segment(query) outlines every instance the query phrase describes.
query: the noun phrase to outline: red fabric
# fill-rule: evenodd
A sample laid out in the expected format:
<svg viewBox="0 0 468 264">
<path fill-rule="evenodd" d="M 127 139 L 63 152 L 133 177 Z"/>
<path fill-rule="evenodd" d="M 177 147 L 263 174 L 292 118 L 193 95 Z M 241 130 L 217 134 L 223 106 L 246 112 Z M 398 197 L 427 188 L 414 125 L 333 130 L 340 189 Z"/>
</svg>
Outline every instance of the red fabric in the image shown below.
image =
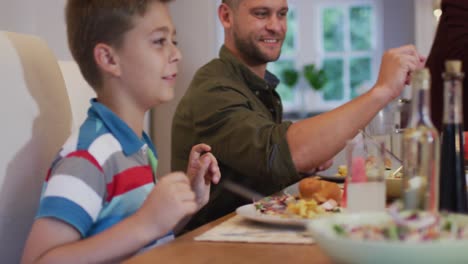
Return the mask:
<svg viewBox="0 0 468 264">
<path fill-rule="evenodd" d="M 468 32 L 468 0 L 442 0 L 442 7 L 443 11 L 436 34 L 426 65 L 430 69 L 432 81 L 431 90 L 431 116 L 434 124 L 441 132 L 443 120 L 443 109 L 444 91 L 442 75 L 445 69 L 445 61 L 451 59 L 461 60 L 463 63 L 463 70 L 466 74 L 468 67 Z M 465 77 L 464 81 L 463 104 L 463 111 L 465 128 L 468 126 L 468 92 L 465 91 L 468 89 L 468 78 Z"/>
<path fill-rule="evenodd" d="M 140 167 L 134 167 L 124 171 L 118 174 L 113 177 L 113 181 L 107 184 L 108 197 L 106 197 L 106 201 L 110 201 L 114 197 L 125 193 L 138 188 L 149 183 L 153 183 L 153 176 L 152 171 L 150 166 L 142 166 Z"/>
</svg>

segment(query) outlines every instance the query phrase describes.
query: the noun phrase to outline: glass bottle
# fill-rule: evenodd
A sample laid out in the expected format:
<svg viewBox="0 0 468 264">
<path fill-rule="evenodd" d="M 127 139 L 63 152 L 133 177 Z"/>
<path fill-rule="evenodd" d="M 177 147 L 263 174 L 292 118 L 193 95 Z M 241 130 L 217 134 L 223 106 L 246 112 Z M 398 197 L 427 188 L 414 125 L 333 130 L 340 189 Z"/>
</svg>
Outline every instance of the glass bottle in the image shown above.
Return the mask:
<svg viewBox="0 0 468 264">
<path fill-rule="evenodd" d="M 439 135 L 430 118 L 430 74 L 429 69 L 425 68 L 412 73 L 412 97 L 410 118 L 408 126 L 403 135 L 403 197 L 405 209 L 416 209 L 434 211 L 438 211 L 439 175 L 439 160 L 440 150 Z"/>
<path fill-rule="evenodd" d="M 440 210 L 452 212 L 467 213 L 466 188 L 466 182 L 464 169 L 463 128 L 462 103 L 462 82 L 465 74 L 461 71 L 462 65 L 461 61 L 446 61 L 446 70 L 443 74 L 444 84 L 444 106 L 443 125 L 441 147 L 440 194 Z"/>
</svg>

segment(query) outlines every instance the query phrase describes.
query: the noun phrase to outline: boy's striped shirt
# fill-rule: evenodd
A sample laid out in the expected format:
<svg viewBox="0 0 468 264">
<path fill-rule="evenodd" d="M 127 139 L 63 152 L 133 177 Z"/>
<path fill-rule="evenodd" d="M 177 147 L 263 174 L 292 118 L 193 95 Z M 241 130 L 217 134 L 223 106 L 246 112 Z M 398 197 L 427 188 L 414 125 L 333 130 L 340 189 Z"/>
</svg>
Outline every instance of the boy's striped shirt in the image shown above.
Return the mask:
<svg viewBox="0 0 468 264">
<path fill-rule="evenodd" d="M 78 230 L 83 238 L 88 237 L 100 232 L 121 221 L 138 210 L 154 186 L 153 172 L 148 160 L 148 151 L 156 153 L 150 139 L 144 132 L 141 139 L 118 117 L 102 104 L 92 100 L 87 119 L 78 131 L 71 136 L 64 145 L 52 165 L 46 180 L 37 217 L 53 217 L 69 224 Z"/>
</svg>

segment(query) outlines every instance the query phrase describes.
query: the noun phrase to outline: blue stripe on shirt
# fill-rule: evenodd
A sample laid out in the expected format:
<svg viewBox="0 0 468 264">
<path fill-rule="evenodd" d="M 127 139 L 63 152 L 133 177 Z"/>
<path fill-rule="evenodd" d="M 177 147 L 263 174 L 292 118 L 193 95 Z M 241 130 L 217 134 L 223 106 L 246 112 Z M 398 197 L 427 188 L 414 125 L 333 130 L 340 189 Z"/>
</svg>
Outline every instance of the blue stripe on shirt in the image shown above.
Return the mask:
<svg viewBox="0 0 468 264">
<path fill-rule="evenodd" d="M 75 203 L 69 200 L 64 198 L 51 196 L 52 197 L 46 197 L 41 201 L 39 209 L 36 218 L 50 217 L 58 219 L 65 222 L 69 224 L 79 231 L 82 237 L 86 237 L 86 231 L 90 229 L 93 224 L 93 220 L 83 208 L 79 206 Z"/>
</svg>

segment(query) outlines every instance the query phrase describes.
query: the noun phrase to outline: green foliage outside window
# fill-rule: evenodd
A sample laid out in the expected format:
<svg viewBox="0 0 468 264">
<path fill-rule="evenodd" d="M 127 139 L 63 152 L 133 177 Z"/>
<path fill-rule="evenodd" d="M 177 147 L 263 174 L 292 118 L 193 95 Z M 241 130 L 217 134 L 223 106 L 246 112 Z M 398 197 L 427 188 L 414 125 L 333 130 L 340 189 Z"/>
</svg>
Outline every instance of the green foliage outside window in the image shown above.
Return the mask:
<svg viewBox="0 0 468 264">
<path fill-rule="evenodd" d="M 357 57 L 350 59 L 350 80 L 351 94 L 351 98 L 354 98 L 360 95 L 358 90 L 364 82 L 371 80 L 371 57 Z"/>
<path fill-rule="evenodd" d="M 324 70 L 316 67 L 315 64 L 309 64 L 304 66 L 303 72 L 304 76 L 307 81 L 309 85 L 313 90 L 320 91 L 324 87 L 327 82 L 328 79 Z"/>
<path fill-rule="evenodd" d="M 292 9 L 288 10 L 287 25 L 288 28 L 282 48 L 282 56 L 293 56 L 295 52 L 295 37 L 297 34 L 298 27 L 297 23 L 298 23 L 296 15 L 296 12 Z"/>
<path fill-rule="evenodd" d="M 351 42 L 351 46 L 352 50 L 368 50 L 372 48 L 371 38 L 372 34 L 372 8 L 369 6 L 358 6 L 350 8 L 350 26 Z"/>
<path fill-rule="evenodd" d="M 323 93 L 324 100 L 344 100 L 344 85 L 343 74 L 344 64 L 343 59 L 325 59 L 322 67 L 326 74 L 328 81 L 324 88 Z"/>
<path fill-rule="evenodd" d="M 289 87 L 290 88 L 295 88 L 293 87 L 297 84 L 299 77 L 299 72 L 296 70 L 292 68 L 286 68 L 288 69 L 284 69 L 281 73 L 281 79 L 285 85 Z"/>
<path fill-rule="evenodd" d="M 371 5 L 351 5 L 347 9 L 342 6 L 331 7 L 327 7 L 322 10 L 323 51 L 325 52 L 325 58 L 322 63 L 325 72 L 329 80 L 325 86 L 324 91 L 324 101 L 351 99 L 359 95 L 360 91 L 358 89 L 367 81 L 372 80 L 372 59 L 371 54 L 366 54 L 365 52 L 372 52 L 375 35 L 373 31 L 373 19 L 374 11 Z M 355 51 L 364 52 L 357 57 L 351 53 Z M 345 69 L 349 78 L 349 83 L 345 83 Z M 344 29 L 349 27 L 349 32 L 344 32 Z M 345 47 L 346 40 L 350 45 Z M 345 89 L 350 89 L 349 93 L 345 92 Z M 349 16 L 345 16 L 345 10 Z M 346 96 L 348 93 L 350 98 Z M 348 26 L 345 26 L 346 22 Z"/>
<path fill-rule="evenodd" d="M 341 9 L 335 8 L 325 8 L 323 14 L 323 30 L 324 50 L 329 52 L 338 51 L 344 51 L 344 15 Z"/>
</svg>

